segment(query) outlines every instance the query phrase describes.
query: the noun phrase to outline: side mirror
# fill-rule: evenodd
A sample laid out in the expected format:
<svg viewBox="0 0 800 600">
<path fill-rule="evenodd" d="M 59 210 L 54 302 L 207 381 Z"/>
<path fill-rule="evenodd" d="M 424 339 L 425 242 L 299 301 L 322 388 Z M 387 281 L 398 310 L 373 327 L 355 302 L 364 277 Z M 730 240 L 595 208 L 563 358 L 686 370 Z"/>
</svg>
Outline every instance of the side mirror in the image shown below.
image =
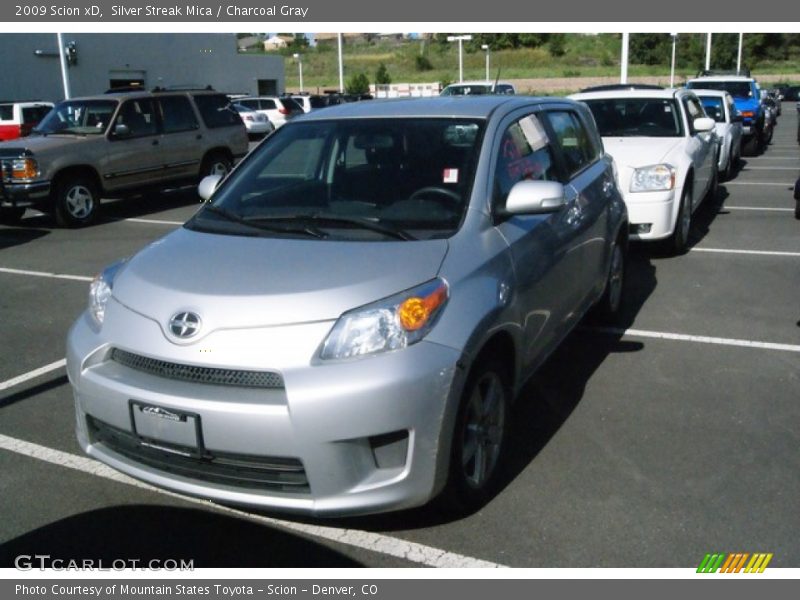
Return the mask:
<svg viewBox="0 0 800 600">
<path fill-rule="evenodd" d="M 222 175 L 208 175 L 202 179 L 198 186 L 198 194 L 202 201 L 208 201 L 211 197 L 222 179 Z"/>
<path fill-rule="evenodd" d="M 693 123 L 693 127 L 696 132 L 707 132 L 713 130 L 715 126 L 715 122 L 713 119 L 706 117 L 702 117 L 694 119 Z"/>
<path fill-rule="evenodd" d="M 114 126 L 113 133 L 114 138 L 125 138 L 130 136 L 131 134 L 130 128 L 126 124 L 119 123 Z"/>
<path fill-rule="evenodd" d="M 504 214 L 512 215 L 537 214 L 555 212 L 566 204 L 564 187 L 561 183 L 550 181 L 534 181 L 527 180 L 516 183 L 511 189 L 507 199 Z"/>
</svg>

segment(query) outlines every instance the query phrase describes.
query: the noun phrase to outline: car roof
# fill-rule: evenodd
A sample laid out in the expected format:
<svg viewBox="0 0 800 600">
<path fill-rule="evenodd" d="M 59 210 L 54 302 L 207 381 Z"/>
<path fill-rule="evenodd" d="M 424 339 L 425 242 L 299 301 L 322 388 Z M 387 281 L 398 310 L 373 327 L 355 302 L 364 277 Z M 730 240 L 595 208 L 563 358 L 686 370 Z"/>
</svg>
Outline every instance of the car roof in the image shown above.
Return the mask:
<svg viewBox="0 0 800 600">
<path fill-rule="evenodd" d="M 755 80 L 754 78 L 746 76 L 734 75 L 719 75 L 715 76 L 706 76 L 695 78 L 689 79 L 686 83 L 696 83 L 706 81 L 720 82 L 729 81 L 754 82 Z"/>
<path fill-rule="evenodd" d="M 548 103 L 570 101 L 563 98 L 545 98 L 509 95 L 480 95 L 476 96 L 440 96 L 424 98 L 384 99 L 336 105 L 319 112 L 311 112 L 296 120 L 324 120 L 336 118 L 448 117 L 453 118 L 489 118 L 500 106 L 507 112 L 522 107 Z"/>
<path fill-rule="evenodd" d="M 445 87 L 473 86 L 480 85 L 485 85 L 490 86 L 495 85 L 495 81 L 477 80 L 472 81 L 466 81 L 458 82 L 450 84 Z M 514 86 L 510 82 L 504 81 L 498 81 L 496 85 L 509 85 Z"/>
<path fill-rule="evenodd" d="M 143 98 L 152 98 L 170 95 L 184 94 L 201 95 L 225 95 L 221 92 L 204 89 L 162 89 L 155 91 L 144 90 L 115 92 L 111 91 L 106 93 L 72 98 L 67 100 L 72 101 L 107 100 L 119 100 Z"/>
<path fill-rule="evenodd" d="M 669 99 L 687 92 L 681 89 L 670 88 L 668 89 L 639 89 L 613 90 L 579 93 L 570 95 L 569 98 L 582 101 L 596 99 L 632 98 Z"/>
</svg>

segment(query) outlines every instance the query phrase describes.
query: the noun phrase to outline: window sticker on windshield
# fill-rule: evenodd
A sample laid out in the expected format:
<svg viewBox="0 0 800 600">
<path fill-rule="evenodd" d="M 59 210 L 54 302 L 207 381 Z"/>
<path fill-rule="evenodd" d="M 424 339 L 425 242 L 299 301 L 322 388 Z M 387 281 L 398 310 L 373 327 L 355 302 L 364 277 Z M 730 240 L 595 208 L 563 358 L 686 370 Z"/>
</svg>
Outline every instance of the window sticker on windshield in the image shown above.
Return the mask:
<svg viewBox="0 0 800 600">
<path fill-rule="evenodd" d="M 546 146 L 548 142 L 546 134 L 538 120 L 532 115 L 519 121 L 519 124 L 525 138 L 532 150 L 534 152 Z"/>
<path fill-rule="evenodd" d="M 459 174 L 458 169 L 450 168 L 445 168 L 443 171 L 443 183 L 458 183 L 458 176 Z"/>
<path fill-rule="evenodd" d="M 671 113 L 672 111 L 672 109 L 670 105 L 664 105 L 664 112 L 667 113 Z"/>
</svg>

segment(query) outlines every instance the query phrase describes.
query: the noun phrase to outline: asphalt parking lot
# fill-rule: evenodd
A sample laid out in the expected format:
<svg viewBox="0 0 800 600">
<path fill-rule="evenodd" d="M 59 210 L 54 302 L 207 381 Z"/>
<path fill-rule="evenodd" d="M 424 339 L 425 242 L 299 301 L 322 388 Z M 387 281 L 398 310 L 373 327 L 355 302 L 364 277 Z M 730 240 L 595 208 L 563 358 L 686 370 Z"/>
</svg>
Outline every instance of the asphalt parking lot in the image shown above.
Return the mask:
<svg viewBox="0 0 800 600">
<path fill-rule="evenodd" d="M 451 566 L 571 567 L 695 567 L 708 552 L 771 552 L 773 567 L 800 567 L 800 451 L 800 222 L 793 218 L 792 186 L 800 170 L 796 110 L 787 102 L 772 142 L 763 156 L 747 157 L 737 177 L 722 184 L 716 202 L 702 207 L 693 224 L 691 252 L 673 259 L 638 244 L 631 249 L 626 313 L 616 327 L 600 329 L 589 324 L 574 333 L 528 386 L 515 408 L 510 455 L 501 492 L 481 511 L 460 520 L 429 509 L 356 519 L 328 521 L 300 520 L 221 507 L 153 490 L 82 456 L 74 438 L 72 396 L 62 364 L 68 327 L 85 307 L 89 279 L 108 262 L 130 254 L 172 230 L 197 209 L 193 191 L 177 191 L 131 201 L 106 203 L 100 224 L 81 230 L 56 229 L 49 218 L 29 211 L 19 227 L 0 227 L 0 512 L 0 567 L 12 566 L 17 554 L 46 554 L 61 558 L 194 559 L 196 567 L 362 567 Z"/>
</svg>

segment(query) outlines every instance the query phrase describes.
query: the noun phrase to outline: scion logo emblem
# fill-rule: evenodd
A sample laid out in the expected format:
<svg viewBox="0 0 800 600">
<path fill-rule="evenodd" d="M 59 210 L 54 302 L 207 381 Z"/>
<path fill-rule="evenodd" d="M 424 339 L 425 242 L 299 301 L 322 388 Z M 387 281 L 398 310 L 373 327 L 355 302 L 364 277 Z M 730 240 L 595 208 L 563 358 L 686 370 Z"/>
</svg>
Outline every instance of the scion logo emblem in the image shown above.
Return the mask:
<svg viewBox="0 0 800 600">
<path fill-rule="evenodd" d="M 187 339 L 196 335 L 199 331 L 201 327 L 201 322 L 200 318 L 197 314 L 190 312 L 181 312 L 176 314 L 170 319 L 169 328 L 172 334 L 178 338 Z"/>
</svg>

